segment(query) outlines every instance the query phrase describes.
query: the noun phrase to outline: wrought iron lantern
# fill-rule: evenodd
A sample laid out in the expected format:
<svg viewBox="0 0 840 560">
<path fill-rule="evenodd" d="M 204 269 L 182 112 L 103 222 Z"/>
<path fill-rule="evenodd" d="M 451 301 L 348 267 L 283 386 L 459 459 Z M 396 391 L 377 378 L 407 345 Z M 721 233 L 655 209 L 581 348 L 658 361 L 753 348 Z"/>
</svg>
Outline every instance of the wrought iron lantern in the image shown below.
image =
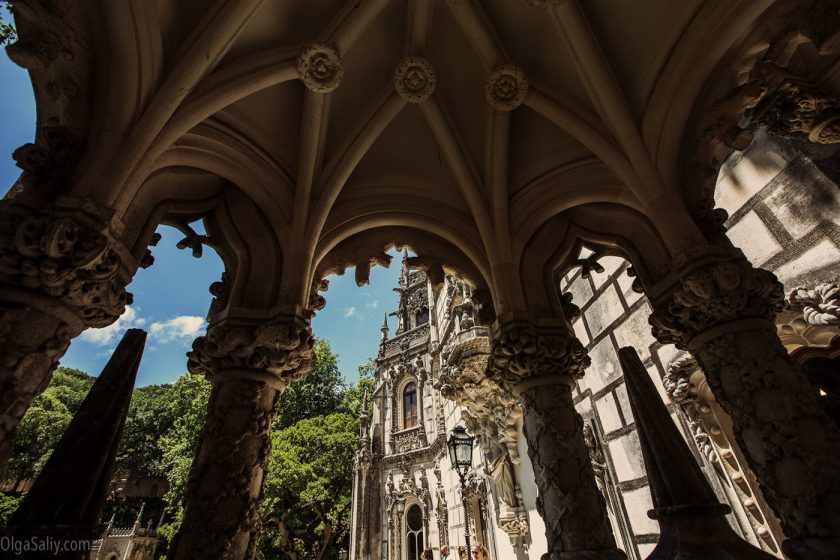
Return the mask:
<svg viewBox="0 0 840 560">
<path fill-rule="evenodd" d="M 448 441 L 448 446 L 451 464 L 462 479 L 472 466 L 472 461 L 474 437 L 469 435 L 463 426 L 458 426 L 453 429 Z"/>
<path fill-rule="evenodd" d="M 464 520 L 465 540 L 467 551 L 467 559 L 472 560 L 472 555 L 469 530 L 468 515 L 469 511 L 466 494 L 466 477 L 472 465 L 472 460 L 474 437 L 469 435 L 463 426 L 457 426 L 452 431 L 447 443 L 452 466 L 459 476 L 461 486 L 462 502 L 464 514 Z"/>
<path fill-rule="evenodd" d="M 404 498 L 400 497 L 401 498 L 397 498 L 395 505 L 397 514 L 401 516 L 403 514 L 405 510 L 406 502 Z"/>
</svg>

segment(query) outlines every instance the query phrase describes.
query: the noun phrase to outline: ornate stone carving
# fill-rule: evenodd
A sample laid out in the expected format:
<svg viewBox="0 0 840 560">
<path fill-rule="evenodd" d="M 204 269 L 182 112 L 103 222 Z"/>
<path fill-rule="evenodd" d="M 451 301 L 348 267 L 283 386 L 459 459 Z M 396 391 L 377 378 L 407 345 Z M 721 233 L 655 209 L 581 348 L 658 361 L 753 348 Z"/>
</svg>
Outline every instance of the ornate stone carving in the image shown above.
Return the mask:
<svg viewBox="0 0 840 560">
<path fill-rule="evenodd" d="M 811 325 L 833 325 L 840 324 L 840 285 L 833 283 L 824 283 L 809 289 L 805 288 L 797 288 L 792 291 L 787 298 L 788 306 L 792 309 L 802 311 L 805 321 Z"/>
<path fill-rule="evenodd" d="M 424 57 L 410 56 L 403 59 L 396 68 L 394 75 L 394 82 L 397 93 L 405 100 L 412 103 L 419 103 L 426 100 L 434 91 L 436 84 L 436 72 L 430 63 Z"/>
<path fill-rule="evenodd" d="M 653 335 L 664 344 L 674 343 L 678 348 L 686 349 L 690 341 L 699 334 L 721 323 L 744 318 L 759 318 L 770 319 L 783 308 L 783 294 L 781 285 L 773 274 L 761 269 L 756 269 L 741 255 L 722 253 L 692 260 L 678 272 L 678 280 L 669 292 L 653 298 L 654 313 L 650 317 Z"/>
<path fill-rule="evenodd" d="M 689 424 L 690 431 L 698 450 L 702 453 L 711 464 L 718 463 L 720 459 L 704 423 L 697 399 L 697 389 L 691 384 L 690 377 L 700 368 L 695 359 L 689 356 L 685 356 L 674 361 L 669 365 L 667 373 L 663 379 L 663 384 L 666 392 L 674 402 L 680 406 Z"/>
<path fill-rule="evenodd" d="M 316 93 L 328 93 L 339 87 L 344 75 L 344 71 L 340 55 L 333 47 L 324 43 L 312 43 L 301 50 L 297 62 L 297 70 L 300 78 L 307 88 Z"/>
<path fill-rule="evenodd" d="M 393 450 L 395 454 L 403 453 L 422 448 L 427 446 L 426 435 L 422 427 L 417 427 L 410 430 L 395 433 L 392 440 Z"/>
<path fill-rule="evenodd" d="M 607 468 L 606 460 L 602 446 L 592 425 L 588 423 L 584 423 L 583 429 L 584 441 L 589 452 L 590 461 L 594 472 L 597 485 L 599 490 L 607 501 L 607 486 L 609 475 Z"/>
<path fill-rule="evenodd" d="M 529 84 L 523 69 L 511 64 L 507 64 L 496 68 L 489 76 L 485 83 L 485 100 L 495 109 L 501 111 L 511 111 L 519 107 L 524 101 L 528 92 Z"/>
<path fill-rule="evenodd" d="M 427 322 L 426 324 L 404 332 L 397 336 L 387 341 L 384 346 L 384 355 L 388 356 L 397 351 L 406 351 L 408 348 L 426 340 L 429 335 L 429 326 Z"/>
<path fill-rule="evenodd" d="M 788 81 L 778 88 L 755 110 L 758 122 L 767 127 L 769 132 L 788 139 L 806 138 L 812 142 L 822 144 L 840 144 L 840 107 L 836 99 L 826 94 L 815 87 L 799 82 Z"/>
<path fill-rule="evenodd" d="M 76 154 L 77 141 L 68 128 L 63 126 L 45 126 L 40 128 L 39 143 L 27 143 L 18 148 L 13 152 L 12 156 L 18 166 L 29 176 L 33 176 L 39 179 L 60 177 L 73 162 Z"/>
<path fill-rule="evenodd" d="M 188 368 L 191 373 L 206 375 L 210 380 L 228 371 L 239 370 L 265 372 L 278 387 L 303 378 L 308 374 L 312 363 L 313 336 L 309 327 L 304 321 L 282 320 L 255 325 L 249 324 L 223 323 L 210 327 L 206 336 L 200 337 L 193 342 L 193 349 L 188 355 Z"/>
<path fill-rule="evenodd" d="M 54 211 L 49 214 L 35 214 L 30 211 L 4 204 L 0 211 L 0 283 L 35 290 L 59 300 L 73 310 L 87 327 L 104 327 L 115 321 L 132 301 L 132 296 L 125 291 L 123 282 L 118 274 L 122 262 L 105 225 L 96 225 L 93 219 L 82 220 L 71 212 Z"/>
<path fill-rule="evenodd" d="M 439 463 L 435 462 L 433 471 L 435 476 L 436 482 L 435 496 L 436 498 L 436 507 L 435 507 L 438 526 L 438 532 L 441 546 L 448 545 L 448 506 L 446 498 L 446 494 L 442 482 L 442 478 Z"/>
<path fill-rule="evenodd" d="M 572 333 L 559 329 L 550 331 L 546 330 L 539 333 L 528 323 L 510 323 L 503 325 L 493 346 L 488 368 L 488 376 L 510 388 L 529 378 L 544 375 L 565 375 L 575 379 L 581 377 L 591 361 L 581 343 Z"/>
</svg>

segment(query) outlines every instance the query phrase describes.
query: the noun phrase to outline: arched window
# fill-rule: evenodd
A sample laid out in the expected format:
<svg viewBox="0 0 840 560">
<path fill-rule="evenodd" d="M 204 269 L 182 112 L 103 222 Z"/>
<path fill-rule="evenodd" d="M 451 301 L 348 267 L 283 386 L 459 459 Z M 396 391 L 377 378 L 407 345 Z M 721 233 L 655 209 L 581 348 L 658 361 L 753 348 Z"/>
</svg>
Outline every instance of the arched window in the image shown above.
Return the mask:
<svg viewBox="0 0 840 560">
<path fill-rule="evenodd" d="M 403 429 L 407 429 L 416 426 L 418 423 L 417 389 L 415 382 L 409 382 L 406 386 L 403 392 Z"/>
<path fill-rule="evenodd" d="M 420 560 L 420 556 L 424 550 L 423 517 L 421 509 L 417 504 L 414 504 L 407 509 L 405 517 L 406 543 L 406 560 Z"/>
</svg>

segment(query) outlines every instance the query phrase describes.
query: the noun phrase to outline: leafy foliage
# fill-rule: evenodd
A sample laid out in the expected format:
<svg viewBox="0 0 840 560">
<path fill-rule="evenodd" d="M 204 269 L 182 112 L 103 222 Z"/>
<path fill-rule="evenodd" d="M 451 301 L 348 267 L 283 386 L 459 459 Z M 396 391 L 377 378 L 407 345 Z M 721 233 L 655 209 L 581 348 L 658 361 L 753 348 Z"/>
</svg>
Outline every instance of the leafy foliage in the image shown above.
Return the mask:
<svg viewBox="0 0 840 560">
<path fill-rule="evenodd" d="M 305 380 L 293 384 L 284 391 L 278 413 L 273 426 L 274 429 L 281 429 L 292 425 L 300 420 L 333 413 L 341 407 L 344 390 L 343 378 L 338 368 L 337 355 L 333 353 L 327 341 L 320 339 L 315 342 L 314 349 L 314 362 L 312 371 Z"/>
<path fill-rule="evenodd" d="M 336 557 L 338 544 L 345 541 L 350 529 L 351 490 L 353 470 L 352 466 L 359 420 L 349 413 L 336 413 L 302 420 L 273 434 L 271 460 L 266 480 L 262 507 L 263 527 L 259 544 L 264 558 L 296 560 Z"/>
<path fill-rule="evenodd" d="M 32 478 L 38 474 L 58 441 L 93 384 L 95 379 L 77 370 L 66 368 L 58 368 L 54 373 L 50 386 L 40 395 L 33 400 L 26 414 L 18 425 L 13 454 L 4 474 L 5 480 L 12 483 L 12 488 L 17 488 L 22 481 Z"/>
<path fill-rule="evenodd" d="M 22 498 L 5 494 L 0 492 L 0 527 L 5 527 L 12 515 L 18 507 Z"/>
<path fill-rule="evenodd" d="M 17 40 L 17 32 L 13 25 L 2 20 L 5 19 L 11 19 L 0 16 L 0 46 L 4 46 L 12 43 Z M 0 0 L 0 7 L 5 8 L 7 12 L 11 13 L 11 7 L 8 0 Z"/>
<path fill-rule="evenodd" d="M 168 523 L 161 529 L 161 533 L 170 540 L 180 525 L 183 513 L 182 499 L 192 461 L 196 453 L 205 419 L 212 385 L 202 377 L 188 374 L 180 377 L 172 387 L 166 407 L 166 413 L 171 414 L 173 421 L 168 431 L 156 442 L 161 455 L 161 464 L 170 485 L 166 495 Z"/>
<path fill-rule="evenodd" d="M 134 390 L 120 444 L 117 461 L 120 468 L 126 469 L 136 476 L 162 477 L 166 475 L 163 465 L 163 452 L 159 444 L 162 437 L 170 431 L 180 411 L 172 405 L 174 393 L 183 387 L 168 385 L 152 385 Z"/>
</svg>

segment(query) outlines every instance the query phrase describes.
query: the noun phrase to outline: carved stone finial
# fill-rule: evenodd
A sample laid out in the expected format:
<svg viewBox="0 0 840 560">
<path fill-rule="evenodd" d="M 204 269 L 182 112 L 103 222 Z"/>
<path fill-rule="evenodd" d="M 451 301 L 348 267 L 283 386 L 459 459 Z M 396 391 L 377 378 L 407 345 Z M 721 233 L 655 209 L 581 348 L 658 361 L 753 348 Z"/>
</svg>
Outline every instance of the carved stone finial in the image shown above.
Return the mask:
<svg viewBox="0 0 840 560">
<path fill-rule="evenodd" d="M 412 103 L 419 103 L 426 100 L 434 91 L 436 84 L 436 73 L 433 67 L 424 57 L 410 56 L 403 59 L 396 68 L 394 75 L 394 82 L 397 93 L 405 100 Z"/>
<path fill-rule="evenodd" d="M 188 368 L 191 373 L 204 375 L 211 379 L 217 379 L 229 371 L 244 371 L 263 372 L 269 375 L 275 384 L 284 386 L 291 382 L 302 379 L 309 373 L 312 363 L 313 338 L 309 325 L 302 321 L 285 319 L 257 325 L 222 323 L 209 328 L 206 336 L 199 337 L 194 341 L 192 351 L 188 353 Z"/>
<path fill-rule="evenodd" d="M 524 70 L 512 64 L 508 64 L 496 68 L 485 81 L 485 100 L 495 109 L 501 111 L 512 111 L 523 103 L 528 93 L 529 85 Z"/>
<path fill-rule="evenodd" d="M 318 93 L 329 93 L 339 86 L 344 75 L 344 71 L 340 55 L 333 47 L 324 43 L 312 43 L 302 49 L 298 57 L 297 68 L 300 79 L 309 90 Z"/>
<path fill-rule="evenodd" d="M 669 291 L 654 298 L 654 311 L 649 320 L 653 335 L 664 344 L 672 343 L 681 349 L 687 349 L 689 342 L 697 335 L 719 324 L 744 318 L 773 318 L 782 308 L 784 302 L 782 287 L 775 275 L 767 271 L 755 268 L 741 255 L 724 252 L 686 260 L 688 264 L 682 265 L 677 282 Z"/>
<path fill-rule="evenodd" d="M 690 356 L 685 356 L 674 361 L 668 366 L 668 370 L 663 380 L 663 385 L 667 394 L 675 403 L 684 404 L 693 400 L 696 396 L 693 391 L 689 378 L 699 367 L 695 359 Z"/>
</svg>

